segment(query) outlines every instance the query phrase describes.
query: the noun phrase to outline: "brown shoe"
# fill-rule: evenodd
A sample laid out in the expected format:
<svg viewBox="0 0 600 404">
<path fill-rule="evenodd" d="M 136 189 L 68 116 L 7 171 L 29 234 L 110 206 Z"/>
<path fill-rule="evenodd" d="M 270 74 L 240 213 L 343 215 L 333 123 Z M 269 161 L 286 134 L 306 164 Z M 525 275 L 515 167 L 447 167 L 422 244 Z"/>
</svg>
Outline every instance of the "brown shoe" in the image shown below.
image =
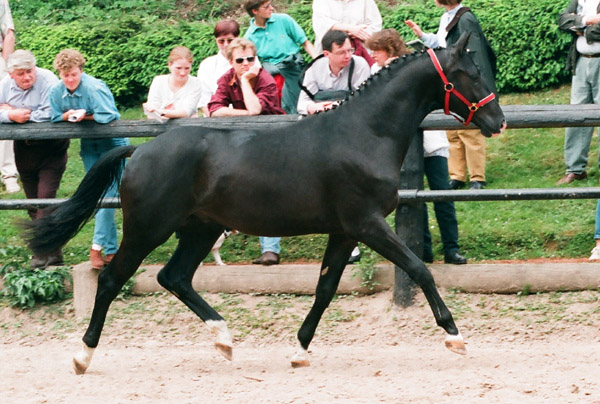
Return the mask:
<svg viewBox="0 0 600 404">
<path fill-rule="evenodd" d="M 557 182 L 556 185 L 569 184 L 574 181 L 577 180 L 582 180 L 587 178 L 587 173 L 588 172 L 584 171 L 583 172 L 579 174 L 575 173 L 568 173 Z"/>
<path fill-rule="evenodd" d="M 275 265 L 279 264 L 279 255 L 275 253 L 270 251 L 266 251 L 266 252 L 262 254 L 259 258 L 252 261 L 253 264 L 258 264 L 267 266 L 271 265 Z"/>
<path fill-rule="evenodd" d="M 115 255 L 116 254 L 107 254 L 104 258 L 103 260 L 105 265 L 108 265 L 113 259 Z"/>
<path fill-rule="evenodd" d="M 94 249 L 90 249 L 90 257 L 91 267 L 94 269 L 101 269 L 103 268 L 105 264 L 102 256 L 102 252 Z"/>
</svg>

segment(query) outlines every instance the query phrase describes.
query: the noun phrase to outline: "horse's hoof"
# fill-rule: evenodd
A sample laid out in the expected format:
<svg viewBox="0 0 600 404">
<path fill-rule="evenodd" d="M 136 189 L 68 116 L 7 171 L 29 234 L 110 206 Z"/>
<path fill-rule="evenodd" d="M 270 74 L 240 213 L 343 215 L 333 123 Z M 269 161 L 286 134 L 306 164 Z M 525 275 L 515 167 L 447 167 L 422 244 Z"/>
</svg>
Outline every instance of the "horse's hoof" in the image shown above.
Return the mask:
<svg viewBox="0 0 600 404">
<path fill-rule="evenodd" d="M 77 375 L 81 375 L 85 373 L 88 367 L 88 366 L 85 365 L 81 363 L 76 359 L 78 358 L 73 358 L 73 364 L 74 370 Z"/>
<path fill-rule="evenodd" d="M 233 355 L 233 350 L 231 346 L 226 345 L 222 343 L 216 342 L 215 345 L 216 350 L 226 359 L 229 361 L 232 361 Z"/>
<path fill-rule="evenodd" d="M 225 321 L 221 320 L 209 320 L 205 322 L 212 334 L 216 335 L 215 347 L 219 353 L 228 360 L 231 361 L 232 359 L 232 339 L 229 332 Z"/>
<path fill-rule="evenodd" d="M 455 353 L 463 355 L 467 355 L 467 349 L 462 337 L 460 334 L 456 335 L 449 335 L 446 337 L 445 344 L 446 348 Z"/>
<path fill-rule="evenodd" d="M 311 366 L 308 358 L 308 353 L 306 349 L 305 350 L 299 342 L 298 344 L 297 351 L 295 355 L 293 356 L 291 362 L 291 366 L 294 368 L 307 367 Z"/>
<path fill-rule="evenodd" d="M 74 370 L 77 375 L 80 375 L 85 373 L 91 362 L 92 357 L 95 350 L 95 348 L 91 348 L 84 344 L 81 351 L 74 356 L 73 361 Z"/>
<path fill-rule="evenodd" d="M 294 358 L 291 362 L 292 369 L 293 368 L 309 367 L 310 365 L 310 364 L 309 360 L 305 359 L 300 359 L 294 360 Z"/>
</svg>

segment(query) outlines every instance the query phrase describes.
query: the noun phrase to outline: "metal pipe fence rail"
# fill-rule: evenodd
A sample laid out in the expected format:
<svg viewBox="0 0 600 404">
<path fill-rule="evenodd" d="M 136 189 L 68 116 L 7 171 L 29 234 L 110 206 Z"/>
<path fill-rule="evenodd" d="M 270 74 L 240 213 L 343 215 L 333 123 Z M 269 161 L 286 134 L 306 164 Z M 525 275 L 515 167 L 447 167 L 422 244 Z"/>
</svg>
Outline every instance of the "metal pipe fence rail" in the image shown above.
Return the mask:
<svg viewBox="0 0 600 404">
<path fill-rule="evenodd" d="M 549 188 L 527 189 L 494 189 L 472 190 L 434 191 L 413 189 L 398 191 L 399 204 L 450 201 L 508 201 L 541 200 L 588 199 L 600 199 L 600 187 L 582 187 L 580 188 Z M 25 210 L 31 208 L 45 208 L 58 205 L 68 199 L 22 199 L 0 200 L 0 210 Z M 119 198 L 105 198 L 98 203 L 97 208 L 121 208 Z"/>
<path fill-rule="evenodd" d="M 408 245 L 418 256 L 422 256 L 423 224 L 423 202 L 450 201 L 492 201 L 600 198 L 600 188 L 497 189 L 453 191 L 423 191 L 423 151 L 422 136 L 416 136 L 403 165 L 399 194 L 400 202 L 396 211 L 396 232 L 406 240 Z M 0 124 L 0 139 L 15 140 L 26 140 L 119 137 L 154 137 L 176 127 L 188 126 L 218 129 L 247 129 L 282 128 L 302 118 L 296 115 L 281 115 L 231 118 L 176 119 L 162 123 L 146 120 L 121 120 L 102 125 L 87 121 L 75 124 L 65 122 L 57 123 Z M 600 126 L 600 105 L 506 105 L 501 107 L 505 115 L 508 129 L 538 128 L 583 127 Z M 405 306 L 412 304 L 414 285 L 404 272 L 396 267 L 394 297 L 395 303 Z M 425 118 L 421 125 L 422 130 L 448 130 L 465 128 L 462 124 L 440 111 L 434 111 Z M 41 208 L 61 203 L 61 199 L 44 200 L 36 199 L 10 200 L 0 200 L 0 210 L 18 210 L 33 207 Z M 100 202 L 98 207 L 120 207 L 118 198 L 109 198 Z"/>
</svg>

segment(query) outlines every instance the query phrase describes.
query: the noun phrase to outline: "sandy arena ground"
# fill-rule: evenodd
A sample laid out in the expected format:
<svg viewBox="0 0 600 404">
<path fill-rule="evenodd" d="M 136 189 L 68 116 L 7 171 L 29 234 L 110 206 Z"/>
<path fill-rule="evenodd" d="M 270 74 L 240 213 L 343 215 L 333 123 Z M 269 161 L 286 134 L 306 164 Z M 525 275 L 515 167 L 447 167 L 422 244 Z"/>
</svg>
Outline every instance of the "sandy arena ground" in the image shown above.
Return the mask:
<svg viewBox="0 0 600 404">
<path fill-rule="evenodd" d="M 443 348 L 444 333 L 435 323 L 422 295 L 417 296 L 415 305 L 405 310 L 391 304 L 391 292 L 341 298 L 333 302 L 311 346 L 311 367 L 292 370 L 289 361 L 295 350 L 294 336 L 299 323 L 310 307 L 313 297 L 295 298 L 242 295 L 231 297 L 207 295 L 207 301 L 217 305 L 228 320 L 235 339 L 234 360 L 230 364 L 212 348 L 212 338 L 203 325 L 176 299 L 164 295 L 137 297 L 113 303 L 100 343 L 87 374 L 78 376 L 73 373 L 71 359 L 78 350 L 87 321 L 76 321 L 67 303 L 53 310 L 22 311 L 6 308 L 0 309 L 0 403 L 240 403 L 600 403 L 600 292 L 585 292 L 528 296 L 476 295 L 447 292 L 441 293 L 457 318 L 457 323 L 468 344 L 469 354 L 462 357 Z"/>
</svg>

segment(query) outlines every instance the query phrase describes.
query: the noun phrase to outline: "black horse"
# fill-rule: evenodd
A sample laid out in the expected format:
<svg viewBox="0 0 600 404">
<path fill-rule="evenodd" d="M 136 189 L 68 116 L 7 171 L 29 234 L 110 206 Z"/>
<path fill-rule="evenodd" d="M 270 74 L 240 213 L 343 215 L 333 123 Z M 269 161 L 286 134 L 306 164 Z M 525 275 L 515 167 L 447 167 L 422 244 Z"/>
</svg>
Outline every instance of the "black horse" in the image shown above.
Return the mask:
<svg viewBox="0 0 600 404">
<path fill-rule="evenodd" d="M 97 294 L 89 326 L 83 338 L 84 349 L 73 358 L 77 374 L 86 372 L 99 340 L 109 305 L 148 254 L 177 231 L 179 239 L 175 253 L 158 275 L 158 282 L 176 296 L 204 321 L 216 336 L 215 346 L 228 360 L 232 359 L 232 341 L 224 319 L 192 289 L 191 280 L 198 266 L 226 226 L 248 234 L 267 236 L 288 236 L 315 233 L 329 234 L 313 305 L 298 333 L 300 348 L 292 360 L 292 366 L 309 366 L 307 351 L 321 317 L 333 297 L 352 249 L 360 241 L 403 269 L 423 291 L 438 323 L 447 333 L 446 346 L 456 353 L 466 353 L 465 345 L 450 313 L 439 295 L 430 272 L 391 229 L 384 219 L 397 207 L 400 170 L 412 138 L 425 116 L 433 110 L 443 108 L 446 92 L 459 91 L 459 97 L 449 97 L 449 110 L 476 123 L 486 137 L 504 128 L 504 116 L 465 49 L 467 40 L 464 36 L 453 48 L 403 57 L 369 79 L 335 110 L 304 119 L 278 130 L 212 130 L 186 127 L 176 128 L 139 147 L 125 146 L 108 152 L 86 175 L 73 197 L 57 207 L 50 215 L 31 223 L 29 245 L 38 255 L 53 251 L 66 243 L 93 214 L 97 202 L 118 175 L 126 157 L 131 156 L 123 174 L 120 191 L 123 215 L 123 239 L 114 260 L 99 274 Z M 465 100 L 486 100 L 487 104 L 476 112 L 477 103 L 465 105 Z M 438 59 L 444 73 L 434 67 Z"/>
</svg>

